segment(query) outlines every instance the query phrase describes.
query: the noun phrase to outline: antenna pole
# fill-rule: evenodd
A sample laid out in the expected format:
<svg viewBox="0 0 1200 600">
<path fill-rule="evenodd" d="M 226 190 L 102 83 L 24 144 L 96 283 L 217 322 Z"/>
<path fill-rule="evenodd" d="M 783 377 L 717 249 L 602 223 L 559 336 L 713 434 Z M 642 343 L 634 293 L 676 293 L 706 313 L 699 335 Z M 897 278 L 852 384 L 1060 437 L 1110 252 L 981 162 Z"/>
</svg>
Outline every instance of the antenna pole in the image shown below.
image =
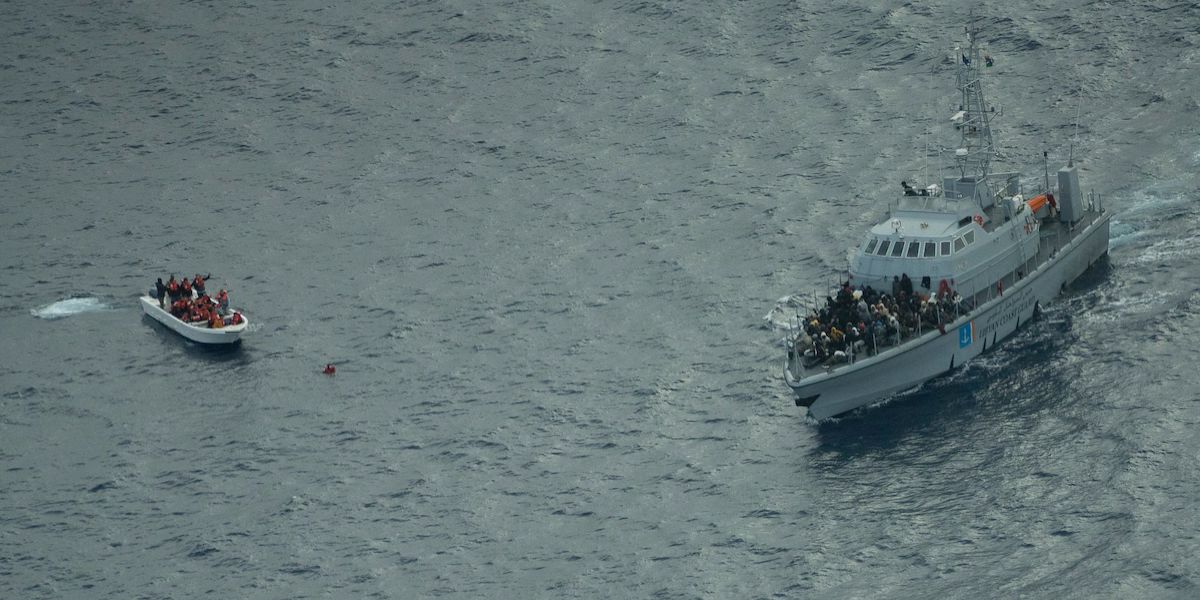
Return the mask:
<svg viewBox="0 0 1200 600">
<path fill-rule="evenodd" d="M 1081 107 L 1081 95 L 1077 97 L 1077 112 L 1075 120 L 1075 128 L 1069 149 L 1069 154 L 1068 167 L 1073 167 L 1073 149 L 1078 137 L 1079 118 Z"/>
<path fill-rule="evenodd" d="M 1044 150 L 1043 153 L 1044 162 L 1045 180 L 1045 189 L 1046 193 L 1050 193 L 1050 188 L 1048 174 L 1048 152 Z"/>
<path fill-rule="evenodd" d="M 978 182 L 985 180 L 990 173 L 990 163 L 996 154 L 990 126 L 994 114 L 985 101 L 982 82 L 984 55 L 979 46 L 976 30 L 973 25 L 966 30 L 968 44 L 966 49 L 958 48 L 956 59 L 958 70 L 958 85 L 961 95 L 960 110 L 965 112 L 961 130 L 961 141 L 956 154 L 956 163 L 962 177 L 974 176 Z"/>
</svg>

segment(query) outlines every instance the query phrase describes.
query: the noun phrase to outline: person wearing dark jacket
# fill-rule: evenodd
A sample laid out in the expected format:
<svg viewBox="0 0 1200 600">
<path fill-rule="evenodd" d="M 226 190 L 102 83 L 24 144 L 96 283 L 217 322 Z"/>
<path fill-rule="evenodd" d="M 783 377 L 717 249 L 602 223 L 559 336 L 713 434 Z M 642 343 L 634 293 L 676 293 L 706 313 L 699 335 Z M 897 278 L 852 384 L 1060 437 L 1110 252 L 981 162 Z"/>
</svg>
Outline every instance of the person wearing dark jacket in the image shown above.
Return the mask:
<svg viewBox="0 0 1200 600">
<path fill-rule="evenodd" d="M 166 294 L 166 287 L 160 276 L 156 282 L 156 297 L 160 304 L 160 307 L 165 307 L 164 298 Z"/>
</svg>

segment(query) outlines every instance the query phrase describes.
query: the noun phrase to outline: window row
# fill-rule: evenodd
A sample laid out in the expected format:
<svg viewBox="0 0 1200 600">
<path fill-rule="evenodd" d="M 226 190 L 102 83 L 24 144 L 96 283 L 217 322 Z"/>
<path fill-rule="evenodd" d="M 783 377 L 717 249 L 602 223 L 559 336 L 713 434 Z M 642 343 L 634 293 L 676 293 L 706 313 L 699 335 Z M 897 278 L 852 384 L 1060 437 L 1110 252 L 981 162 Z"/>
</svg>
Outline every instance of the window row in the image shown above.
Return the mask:
<svg viewBox="0 0 1200 600">
<path fill-rule="evenodd" d="M 954 252 L 959 252 L 975 241 L 974 230 L 968 230 L 962 235 L 958 236 L 951 240 L 937 242 L 927 241 L 915 241 L 907 242 L 873 238 L 869 240 L 864 253 L 870 255 L 913 258 L 926 258 L 950 256 Z"/>
</svg>

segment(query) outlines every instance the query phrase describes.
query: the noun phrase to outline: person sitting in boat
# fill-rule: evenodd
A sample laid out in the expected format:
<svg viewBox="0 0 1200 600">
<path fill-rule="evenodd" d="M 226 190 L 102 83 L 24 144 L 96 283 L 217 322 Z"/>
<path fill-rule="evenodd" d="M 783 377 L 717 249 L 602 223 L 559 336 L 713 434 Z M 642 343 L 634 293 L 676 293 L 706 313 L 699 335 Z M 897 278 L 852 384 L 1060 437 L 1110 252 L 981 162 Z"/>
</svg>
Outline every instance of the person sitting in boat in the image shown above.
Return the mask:
<svg viewBox="0 0 1200 600">
<path fill-rule="evenodd" d="M 231 320 L 231 325 L 238 325 L 244 322 L 244 320 L 239 312 L 235 311 L 232 316 L 230 320 Z"/>
<path fill-rule="evenodd" d="M 860 329 L 857 325 L 852 325 L 846 335 L 846 346 L 850 349 L 852 354 L 857 354 L 863 348 L 862 335 Z"/>
<path fill-rule="evenodd" d="M 835 326 L 831 326 L 829 334 L 829 337 L 831 344 L 834 348 L 839 348 L 843 345 L 845 337 L 845 333 Z"/>
<path fill-rule="evenodd" d="M 215 329 L 222 329 L 225 325 L 223 320 L 220 316 L 216 311 L 209 311 L 209 327 Z"/>
<path fill-rule="evenodd" d="M 968 312 L 974 308 L 971 301 L 963 297 L 956 291 L 953 296 L 952 301 L 961 313 L 965 313 Z"/>
</svg>

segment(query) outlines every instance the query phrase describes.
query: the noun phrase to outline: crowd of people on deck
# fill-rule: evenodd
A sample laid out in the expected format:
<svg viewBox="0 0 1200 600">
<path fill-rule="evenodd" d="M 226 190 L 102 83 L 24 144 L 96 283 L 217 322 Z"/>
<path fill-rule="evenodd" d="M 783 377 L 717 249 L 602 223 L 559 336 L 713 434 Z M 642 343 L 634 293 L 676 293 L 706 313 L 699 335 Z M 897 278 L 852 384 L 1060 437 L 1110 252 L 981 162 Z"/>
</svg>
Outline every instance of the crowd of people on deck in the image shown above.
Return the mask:
<svg viewBox="0 0 1200 600">
<path fill-rule="evenodd" d="M 186 276 L 179 280 L 172 274 L 166 283 L 159 277 L 156 282 L 155 293 L 161 307 L 168 310 L 171 315 L 182 321 L 197 326 L 207 326 L 211 328 L 218 329 L 244 322 L 242 315 L 236 311 L 230 313 L 228 293 L 225 289 L 220 289 L 215 296 L 210 296 L 206 290 L 206 282 L 211 276 L 198 274 L 190 281 Z M 168 297 L 170 301 L 169 308 L 167 302 Z"/>
<path fill-rule="evenodd" d="M 935 294 L 930 293 L 929 277 L 922 278 L 922 287 L 927 293 L 914 291 L 912 280 L 904 274 L 893 278 L 891 294 L 876 290 L 868 285 L 854 288 L 847 280 L 834 296 L 826 296 L 825 306 L 815 309 L 806 317 L 794 342 L 794 351 L 801 357 L 806 367 L 851 362 L 861 355 L 873 355 L 886 346 L 897 345 L 914 336 L 933 329 L 945 332 L 944 326 L 969 309 L 968 303 L 942 279 Z"/>
</svg>

